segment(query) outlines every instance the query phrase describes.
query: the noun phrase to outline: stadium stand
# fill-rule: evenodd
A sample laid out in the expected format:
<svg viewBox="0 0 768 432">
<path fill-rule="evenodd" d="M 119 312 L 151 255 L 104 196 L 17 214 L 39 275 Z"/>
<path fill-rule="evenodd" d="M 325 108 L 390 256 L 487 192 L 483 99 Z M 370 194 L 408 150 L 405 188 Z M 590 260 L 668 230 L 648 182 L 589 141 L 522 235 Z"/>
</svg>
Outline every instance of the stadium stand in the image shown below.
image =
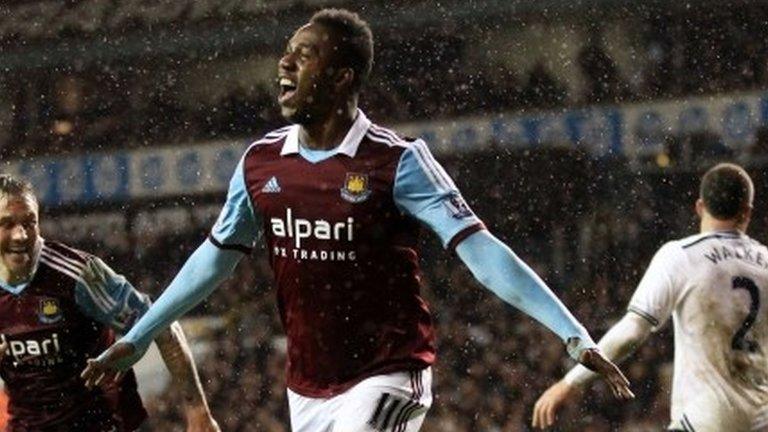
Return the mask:
<svg viewBox="0 0 768 432">
<path fill-rule="evenodd" d="M 575 15 L 528 6 L 509 9 L 500 2 L 487 2 L 464 22 L 436 7 L 432 15 L 415 22 L 377 21 L 377 64 L 363 106 L 374 120 L 419 132 L 424 124 L 491 125 L 498 114 L 519 121 L 523 130 L 535 123 L 530 116 L 561 119 L 568 126 L 591 111 L 637 119 L 632 143 L 616 151 L 595 151 L 600 140 L 614 140 L 598 121 L 596 133 L 569 140 L 571 130 L 539 135 L 522 146 L 500 134 L 478 138 L 477 148 L 453 149 L 452 143 L 430 142 L 478 214 L 549 283 L 597 337 L 619 318 L 648 261 L 663 239 L 692 234 L 695 224 L 691 209 L 701 168 L 713 160 L 737 159 L 748 167 L 761 197 L 768 186 L 768 102 L 764 93 L 768 83 L 768 5 L 743 1 L 727 9 L 707 1 L 691 9 L 631 6 L 617 0 L 615 11 L 580 10 Z M 163 7 L 147 8 L 142 1 L 88 0 L 71 2 L 11 1 L 0 21 L 0 125 L 0 161 L 15 170 L 26 164 L 36 186 L 51 185 L 41 177 L 60 169 L 65 158 L 125 152 L 178 152 L 220 141 L 242 144 L 281 123 L 275 104 L 271 72 L 288 30 L 325 1 L 243 1 L 165 2 Z M 423 430 L 429 432 L 526 430 L 535 397 L 572 365 L 554 336 L 477 287 L 470 275 L 431 238 L 423 243 L 428 298 L 438 321 L 439 357 L 435 380 L 438 397 Z M 89 250 L 97 250 L 145 291 L 157 294 L 207 232 L 223 198 L 221 187 L 196 190 L 150 188 L 135 197 L 130 187 L 105 202 L 63 196 L 78 187 L 82 171 L 55 177 L 58 200 L 45 202 L 51 225 Z M 287 431 L 283 339 L 262 250 L 193 314 L 222 317 L 226 324 L 205 341 L 209 350 L 198 362 L 214 413 L 226 432 Z M 642 348 L 627 371 L 638 399 L 622 407 L 610 403 L 608 389 L 600 385 L 587 403 L 564 411 L 563 430 L 636 432 L 662 429 L 667 419 L 672 341 L 669 332 Z M 150 401 L 150 431 L 175 431 L 183 424 L 178 402 L 170 392 Z M 763 241 L 768 233 L 766 201 L 758 201 L 752 236 Z M 422 10 L 433 2 L 371 2 L 374 15 L 391 8 Z M 189 35 L 220 31 L 221 35 L 204 42 Z M 165 48 L 158 43 L 168 30 L 174 34 Z M 494 12 L 507 11 L 511 29 Z M 258 18 L 266 30 L 256 31 Z M 675 119 L 662 123 L 670 111 Z"/>
</svg>

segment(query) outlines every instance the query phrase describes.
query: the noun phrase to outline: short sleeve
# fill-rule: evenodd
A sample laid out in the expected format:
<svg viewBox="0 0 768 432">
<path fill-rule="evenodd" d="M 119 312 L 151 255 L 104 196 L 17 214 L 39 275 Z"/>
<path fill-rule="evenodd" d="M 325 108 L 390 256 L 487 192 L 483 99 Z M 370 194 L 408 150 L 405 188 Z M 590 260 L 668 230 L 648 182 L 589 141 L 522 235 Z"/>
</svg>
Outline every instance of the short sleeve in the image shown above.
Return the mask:
<svg viewBox="0 0 768 432">
<path fill-rule="evenodd" d="M 453 249 L 462 240 L 471 234 L 485 227 L 466 203 L 453 181 L 432 155 L 424 142 L 416 139 L 402 154 L 397 169 L 393 191 L 395 203 L 403 212 L 412 216 L 429 226 L 439 237 L 446 248 Z"/>
<path fill-rule="evenodd" d="M 97 257 L 89 257 L 76 285 L 75 299 L 82 312 L 93 319 L 109 326 L 121 333 L 127 332 L 133 325 L 150 308 L 150 301 L 148 296 L 136 290 L 123 276 L 116 273 L 105 263 Z"/>
<path fill-rule="evenodd" d="M 210 236 L 211 242 L 219 248 L 238 250 L 249 255 L 259 236 L 259 223 L 245 184 L 244 167 L 244 158 L 242 158 L 236 168 L 230 182 L 226 203 L 222 209 L 217 220 L 212 229 Z"/>
<path fill-rule="evenodd" d="M 673 311 L 683 287 L 676 280 L 674 276 L 684 264 L 684 256 L 679 246 L 671 241 L 658 250 L 653 258 L 630 301 L 628 310 L 641 316 L 653 325 L 654 330 L 661 328 L 669 318 Z"/>
</svg>

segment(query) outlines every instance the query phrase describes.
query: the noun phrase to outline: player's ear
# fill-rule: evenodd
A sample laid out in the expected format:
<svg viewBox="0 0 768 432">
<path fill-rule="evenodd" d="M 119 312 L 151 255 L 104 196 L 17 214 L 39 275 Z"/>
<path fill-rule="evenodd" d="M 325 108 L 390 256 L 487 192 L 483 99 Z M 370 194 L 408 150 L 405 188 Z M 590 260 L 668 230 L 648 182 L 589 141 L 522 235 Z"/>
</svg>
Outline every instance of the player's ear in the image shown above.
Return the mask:
<svg viewBox="0 0 768 432">
<path fill-rule="evenodd" d="M 355 73 L 353 69 L 346 67 L 347 68 L 342 68 L 337 71 L 336 80 L 335 79 L 336 88 L 339 90 L 346 87 L 351 87 L 353 81 L 355 77 Z"/>
<path fill-rule="evenodd" d="M 703 199 L 699 198 L 698 198 L 695 204 L 695 211 L 699 218 L 703 218 L 705 210 L 705 207 Z"/>
<path fill-rule="evenodd" d="M 742 222 L 747 222 L 747 223 L 751 220 L 751 216 L 753 208 L 752 205 L 747 204 L 744 208 L 741 213 L 740 220 Z"/>
</svg>

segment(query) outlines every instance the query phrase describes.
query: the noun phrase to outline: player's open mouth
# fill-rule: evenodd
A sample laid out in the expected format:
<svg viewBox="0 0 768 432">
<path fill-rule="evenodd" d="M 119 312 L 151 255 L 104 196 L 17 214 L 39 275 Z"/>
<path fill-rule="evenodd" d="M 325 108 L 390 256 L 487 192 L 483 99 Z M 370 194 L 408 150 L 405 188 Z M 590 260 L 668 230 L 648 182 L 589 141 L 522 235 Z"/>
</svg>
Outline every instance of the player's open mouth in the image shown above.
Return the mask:
<svg viewBox="0 0 768 432">
<path fill-rule="evenodd" d="M 16 259 L 26 257 L 30 255 L 30 249 L 26 247 L 11 247 L 6 250 L 6 254 Z"/>
<path fill-rule="evenodd" d="M 297 88 L 296 83 L 292 80 L 288 78 L 279 78 L 280 94 L 278 100 L 281 104 L 292 97 L 295 93 Z"/>
</svg>

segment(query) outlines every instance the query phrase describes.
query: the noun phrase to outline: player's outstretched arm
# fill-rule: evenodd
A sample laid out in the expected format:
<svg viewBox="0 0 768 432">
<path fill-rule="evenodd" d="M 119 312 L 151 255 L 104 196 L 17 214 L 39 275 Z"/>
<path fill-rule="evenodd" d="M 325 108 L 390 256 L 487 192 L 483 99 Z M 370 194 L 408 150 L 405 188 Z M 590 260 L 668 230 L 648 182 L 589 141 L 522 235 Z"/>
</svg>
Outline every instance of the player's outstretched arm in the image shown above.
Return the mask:
<svg viewBox="0 0 768 432">
<path fill-rule="evenodd" d="M 89 359 L 87 367 L 82 375 L 86 380 L 120 370 L 126 370 L 141 358 L 154 338 L 176 320 L 203 300 L 222 282 L 230 276 L 243 254 L 235 250 L 221 249 L 206 240 L 190 257 L 168 287 L 153 305 L 131 329 L 126 335 L 95 359 Z"/>
<path fill-rule="evenodd" d="M 602 356 L 587 332 L 534 272 L 505 245 L 484 229 L 481 221 L 475 216 L 446 172 L 432 156 L 426 144 L 420 139 L 406 144 L 397 168 L 393 194 L 395 202 L 400 209 L 430 227 L 441 239 L 447 248 L 455 248 L 456 252 L 477 279 L 485 286 L 507 302 L 533 317 L 556 333 L 567 344 L 569 355 L 604 376 L 617 397 L 628 398 L 633 396 L 623 375 L 613 364 Z"/>
<path fill-rule="evenodd" d="M 174 322 L 167 331 L 162 332 L 156 339 L 156 343 L 165 363 L 171 374 L 174 386 L 182 393 L 185 401 L 185 410 L 187 421 L 187 432 L 220 432 L 218 425 L 212 416 L 204 394 L 191 352 L 182 329 L 178 322 Z"/>
<path fill-rule="evenodd" d="M 628 387 L 629 382 L 615 365 L 604 357 L 584 328 L 536 274 L 504 244 L 485 229 L 472 234 L 457 245 L 456 252 L 480 283 L 504 300 L 540 322 L 554 332 L 567 344 L 568 352 L 574 359 L 603 376 L 617 398 L 628 399 L 634 396 Z"/>
<path fill-rule="evenodd" d="M 579 365 L 574 368 L 562 379 L 547 389 L 537 401 L 534 407 L 532 423 L 533 427 L 544 428 L 552 426 L 555 422 L 557 413 L 565 403 L 576 398 L 597 375 L 583 366 Z M 617 324 L 612 327 L 600 341 L 598 345 L 608 358 L 616 362 L 620 362 L 636 350 L 645 340 L 651 332 L 652 326 L 647 320 L 629 311 Z"/>
</svg>

